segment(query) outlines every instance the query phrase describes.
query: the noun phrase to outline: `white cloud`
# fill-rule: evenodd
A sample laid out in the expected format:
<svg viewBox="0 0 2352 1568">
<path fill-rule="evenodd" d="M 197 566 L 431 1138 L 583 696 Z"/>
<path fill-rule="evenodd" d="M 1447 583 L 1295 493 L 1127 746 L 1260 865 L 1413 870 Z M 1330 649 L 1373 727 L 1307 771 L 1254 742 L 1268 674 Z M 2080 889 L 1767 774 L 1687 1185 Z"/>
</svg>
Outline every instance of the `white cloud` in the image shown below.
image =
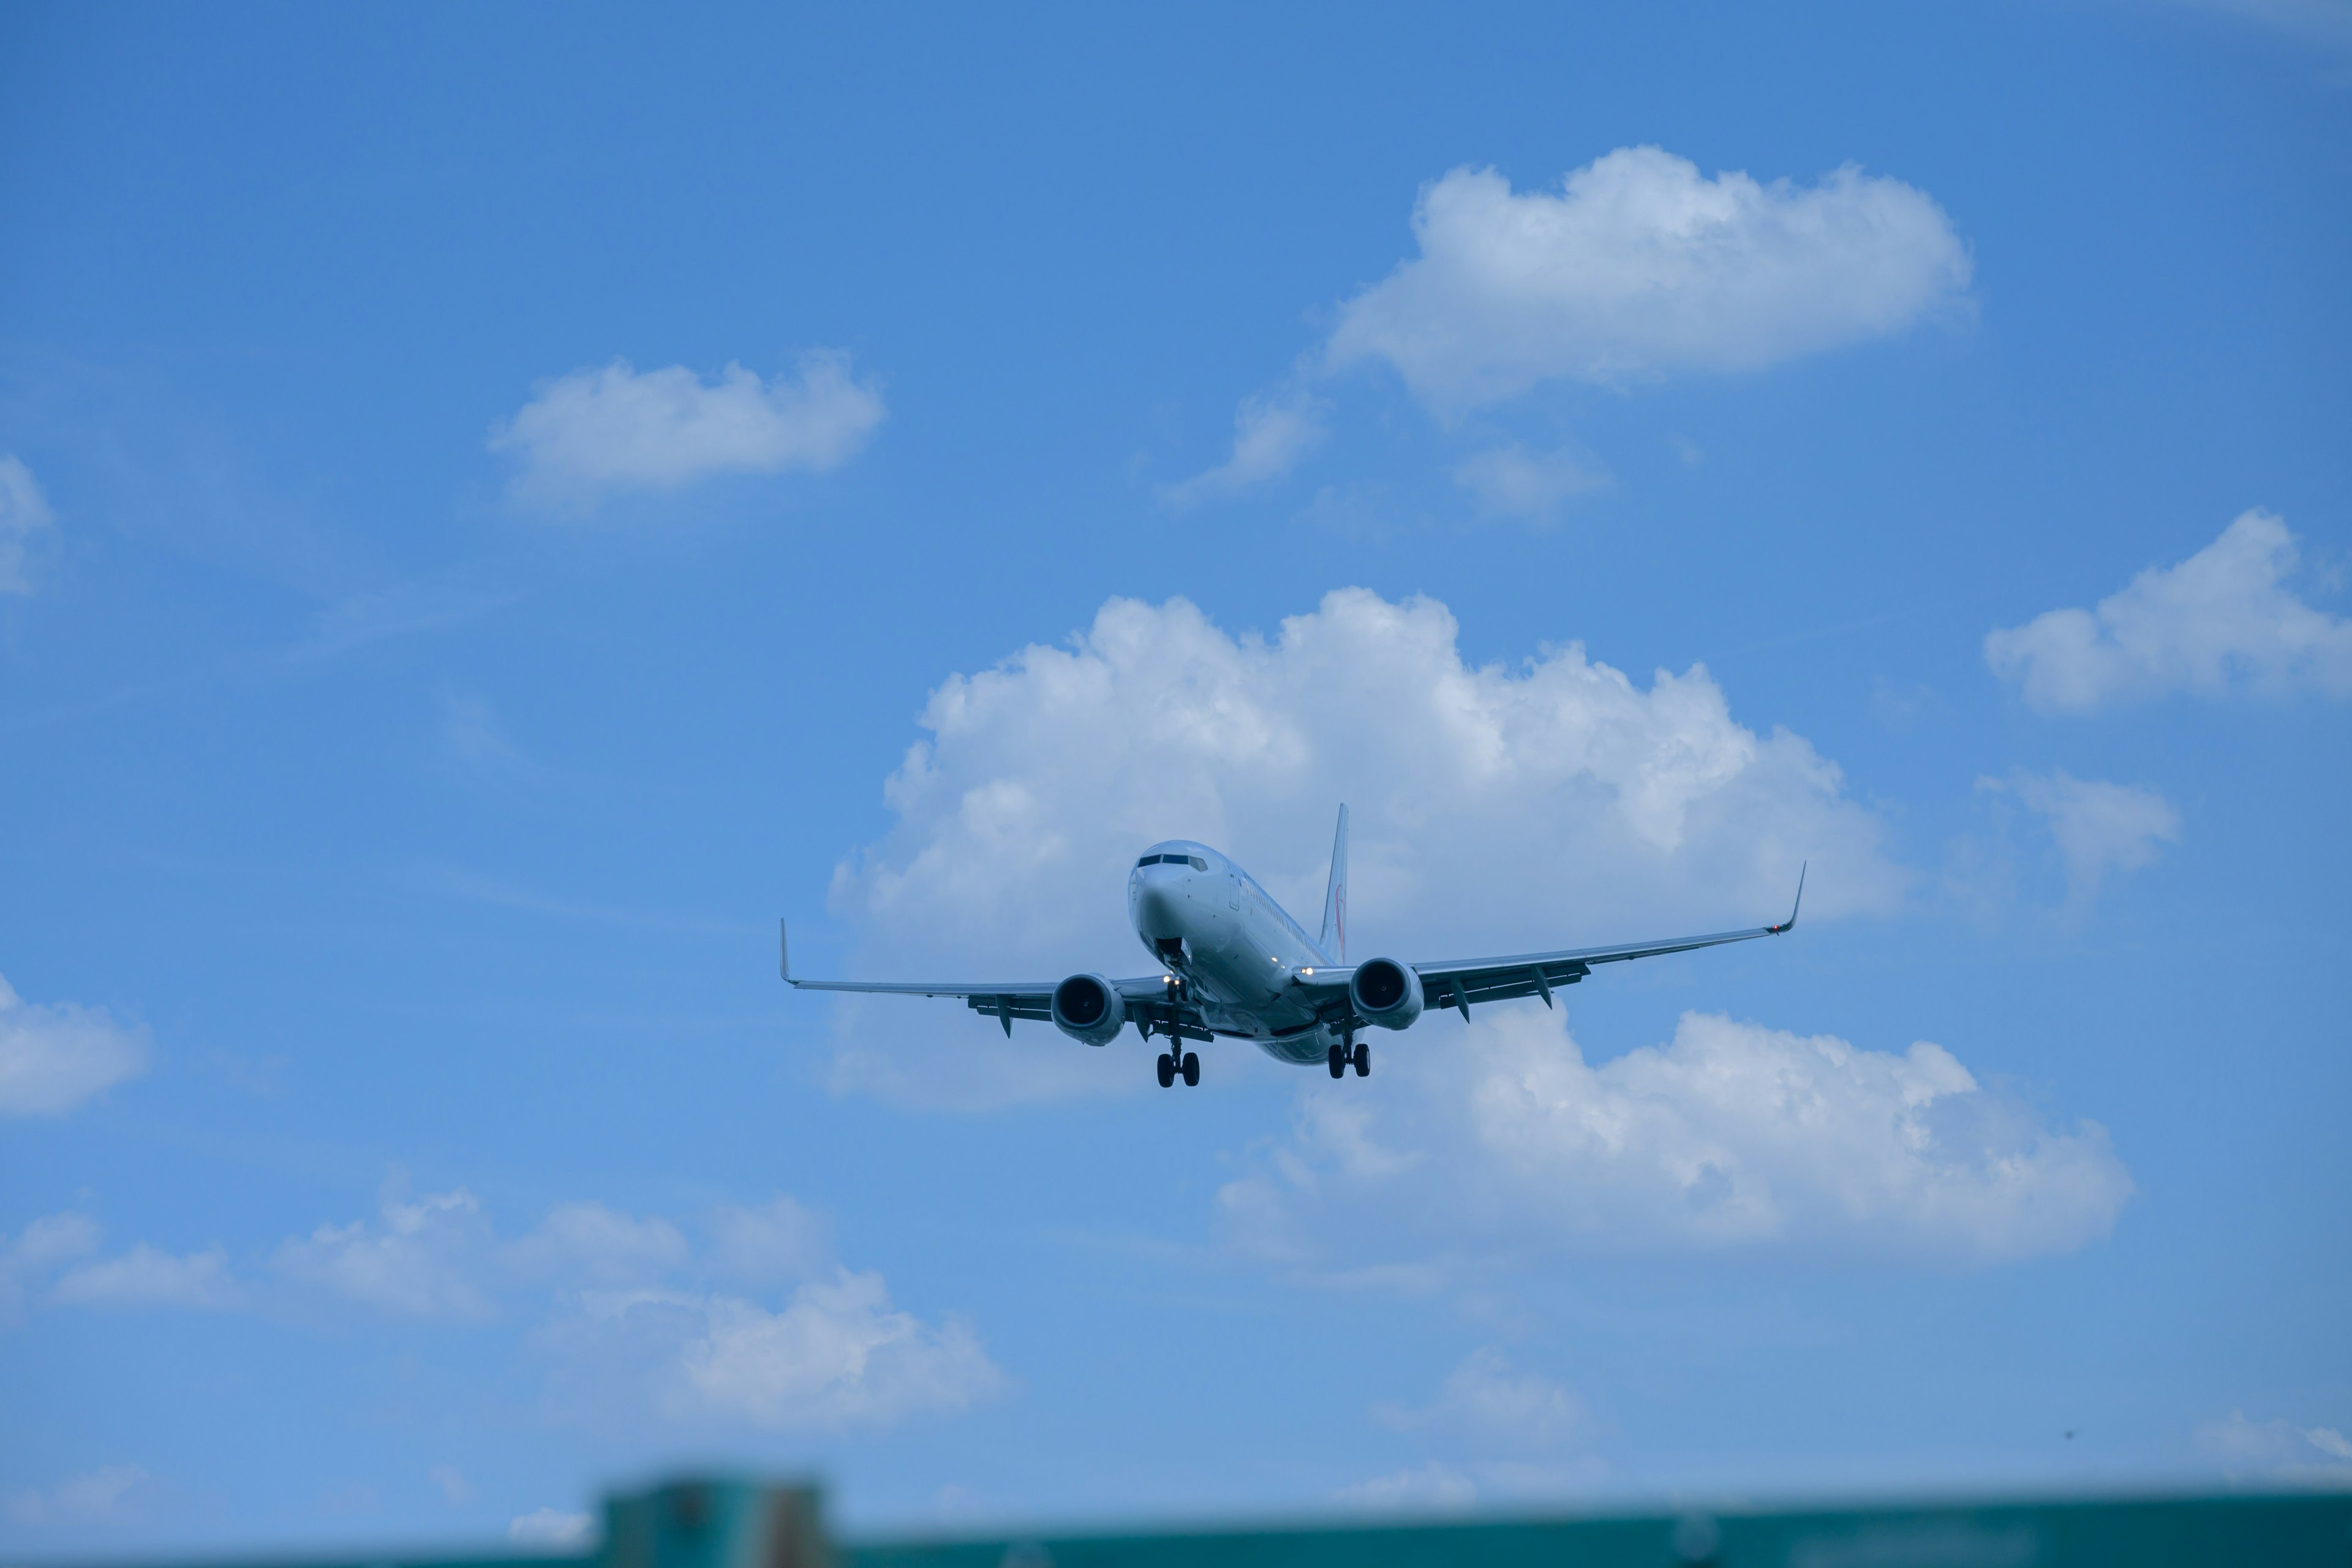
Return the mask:
<svg viewBox="0 0 2352 1568">
<path fill-rule="evenodd" d="M 2110 871 L 2136 869 L 2155 863 L 2161 845 L 2179 842 L 2179 814 L 2159 793 L 2142 787 L 2074 778 L 2060 768 L 2042 777 L 2019 769 L 2006 780 L 1979 778 L 1979 788 L 2011 793 L 2045 819 L 2066 868 L 2070 905 L 2079 910 L 2088 906 Z"/>
<path fill-rule="evenodd" d="M 833 1279 L 803 1284 L 775 1312 L 739 1298 L 715 1296 L 703 1304 L 704 1324 L 682 1350 L 683 1384 L 698 1405 L 772 1430 L 883 1425 L 919 1412 L 961 1410 L 1000 1391 L 1004 1381 L 967 1324 L 951 1316 L 935 1328 L 892 1308 L 880 1275 L 840 1269 Z"/>
<path fill-rule="evenodd" d="M 1232 452 L 1226 462 L 1162 491 L 1171 505 L 1187 506 L 1214 495 L 1227 494 L 1286 474 L 1325 438 L 1328 405 L 1302 394 L 1279 397 L 1258 394 L 1243 400 L 1236 412 Z"/>
<path fill-rule="evenodd" d="M 68 1477 L 47 1489 L 27 1489 L 8 1495 L 5 1510 L 13 1521 L 28 1526 L 110 1522 L 135 1515 L 157 1487 L 152 1475 L 136 1465 L 112 1465 Z"/>
<path fill-rule="evenodd" d="M 0 1115 L 61 1115 L 106 1089 L 146 1071 L 150 1053 L 145 1028 L 118 1025 L 105 1010 L 67 1004 L 26 1005 L 0 976 Z"/>
<path fill-rule="evenodd" d="M 47 500 L 28 468 L 14 454 L 0 454 L 0 594 L 29 595 L 34 587 L 26 569 L 26 544 L 32 537 L 53 529 L 55 521 Z"/>
<path fill-rule="evenodd" d="M 545 1506 L 512 1520 L 507 1531 L 509 1541 L 533 1551 L 572 1552 L 588 1546 L 596 1534 L 594 1519 L 587 1513 L 563 1510 Z"/>
<path fill-rule="evenodd" d="M 1532 454 L 1515 443 L 1476 453 L 1454 469 L 1455 484 L 1470 492 L 1483 511 L 1531 519 L 1549 518 L 1570 497 L 1607 487 L 1609 476 L 1568 450 Z"/>
<path fill-rule="evenodd" d="M 414 1316 L 488 1317 L 494 1311 L 487 1275 L 493 1240 L 478 1199 L 462 1188 L 407 1201 L 395 1183 L 388 1186 L 375 1223 L 322 1224 L 307 1238 L 285 1240 L 275 1251 L 274 1266 L 289 1279 L 379 1310 Z"/>
<path fill-rule="evenodd" d="M 142 1242 L 117 1258 L 81 1266 L 66 1273 L 54 1287 L 54 1299 L 65 1304 L 115 1306 L 165 1306 L 213 1310 L 243 1305 L 246 1294 L 230 1273 L 226 1255 L 218 1246 L 187 1256 L 173 1256 Z"/>
<path fill-rule="evenodd" d="M 1727 172 L 1707 180 L 1690 161 L 1645 146 L 1619 149 L 1565 176 L 1560 192 L 1517 194 L 1496 170 L 1459 168 L 1422 189 L 1412 218 L 1421 254 L 1346 304 L 1328 351 L 1335 366 L 1377 358 L 1393 365 L 1422 401 L 1444 416 L 1507 398 L 1551 377 L 1615 384 L 1684 371 L 1738 371 L 1896 332 L 1965 293 L 1972 265 L 1947 215 L 1928 195 L 1904 183 L 1843 166 L 1809 187 Z"/>
<path fill-rule="evenodd" d="M 1384 1425 L 1399 1430 L 1431 1429 L 1491 1450 L 1524 1451 L 1553 1447 L 1582 1433 L 1589 1422 L 1581 1403 L 1566 1388 L 1549 1378 L 1516 1370 L 1499 1350 L 1487 1346 L 1473 1352 L 1446 1377 L 1432 1405 L 1415 1410 L 1391 1405 L 1376 1406 L 1372 1415 Z"/>
<path fill-rule="evenodd" d="M 2301 1426 L 2281 1419 L 2254 1423 L 2240 1410 L 2233 1410 L 2226 1419 L 2201 1425 L 2195 1433 L 2199 1447 L 2233 1474 L 2253 1472 L 2281 1479 L 2338 1486 L 2352 1483 L 2352 1440 L 2332 1426 Z"/>
<path fill-rule="evenodd" d="M 2213 543 L 2174 567 L 2149 567 L 2092 610 L 2066 608 L 2046 612 L 2022 626 L 1992 631 L 1984 641 L 1986 661 L 1997 676 L 2020 683 L 2025 703 L 2043 713 L 2084 713 L 2112 703 L 2189 691 L 2212 699 L 2248 689 L 2279 695 L 2304 689 L 2336 698 L 2352 696 L 2352 623 L 2311 607 L 2284 586 L 2300 560 L 2295 537 L 2277 516 L 2254 509 L 2237 517 Z"/>
<path fill-rule="evenodd" d="M 601 1283 L 614 1283 L 657 1278 L 683 1265 L 690 1255 L 688 1241 L 676 1226 L 662 1218 L 639 1219 L 593 1202 L 558 1204 L 536 1230 L 513 1247 L 513 1260 L 535 1274 L 561 1274 Z"/>
<path fill-rule="evenodd" d="M 476 1488 L 453 1465 L 440 1464 L 429 1468 L 428 1475 L 451 1507 L 462 1506 L 476 1497 Z"/>
<path fill-rule="evenodd" d="M 1444 1040 L 1376 1040 L 1373 1078 L 1348 1083 L 1359 1121 L 1339 1140 L 1317 1108 L 1331 1097 L 1307 1090 L 1294 1131 L 1219 1193 L 1232 1242 L 1246 1254 L 1310 1277 L 1342 1278 L 1374 1265 L 1449 1266 L 1529 1244 L 1626 1253 L 1786 1248 L 1972 1265 L 2073 1249 L 2107 1233 L 2133 1187 L 2098 1125 L 2055 1131 L 2014 1100 L 1985 1089 L 1942 1047 L 1922 1042 L 1897 1055 L 1703 1014 L 1685 1014 L 1671 1042 L 1591 1066 L 1557 1013 L 1498 1005 L 1467 1027 L 1439 1022 Z"/>
<path fill-rule="evenodd" d="M 969 1324 L 950 1314 L 933 1323 L 893 1306 L 880 1274 L 847 1270 L 834 1260 L 822 1221 L 785 1194 L 754 1206 L 721 1205 L 686 1226 L 664 1217 L 632 1215 L 592 1200 L 558 1204 L 523 1237 L 501 1242 L 481 1202 L 464 1189 L 407 1200 L 394 1181 L 375 1221 L 328 1226 L 278 1247 L 275 1263 L 285 1277 L 383 1310 L 415 1316 L 522 1319 L 551 1373 L 551 1391 L 571 1416 L 636 1426 L 652 1417 L 683 1427 L 750 1426 L 781 1431 L 886 1426 L 918 1414 L 961 1410 L 1000 1390 L 1004 1381 Z M 782 1279 L 798 1282 L 776 1305 L 713 1282 L 770 1286 Z"/>
<path fill-rule="evenodd" d="M 878 384 L 853 376 L 845 355 L 820 352 L 803 357 L 795 376 L 767 380 L 732 362 L 709 384 L 682 364 L 639 374 L 625 360 L 540 383 L 531 400 L 490 436 L 491 449 L 512 455 L 520 465 L 513 492 L 526 501 L 566 506 L 587 505 L 609 490 L 668 490 L 716 474 L 828 470 L 854 458 L 885 417 Z"/>
<path fill-rule="evenodd" d="M 102 1231 L 95 1220 L 86 1215 L 68 1212 L 33 1220 L 0 1251 L 0 1323 L 15 1321 L 29 1287 L 70 1260 L 97 1251 Z"/>
<path fill-rule="evenodd" d="M 1226 634 L 1189 604 L 1111 600 L 1066 649 L 1033 645 L 987 672 L 951 678 L 933 693 L 920 721 L 929 732 L 884 786 L 897 826 L 835 876 L 833 907 L 861 929 L 858 973 L 1054 978 L 1080 968 L 1134 974 L 1149 965 L 1126 921 L 1123 878 L 1139 847 L 1169 837 L 1194 837 L 1236 855 L 1294 911 L 1320 910 L 1333 813 L 1343 799 L 1352 805 L 1352 954 L 1427 959 L 1760 922 L 1785 911 L 1801 858 L 1811 858 L 1808 919 L 1893 908 L 1906 877 L 1883 855 L 1881 819 L 1846 795 L 1841 773 L 1797 735 L 1740 725 L 1706 669 L 1655 674 L 1645 688 L 1567 643 L 1515 664 L 1467 665 L 1444 605 L 1346 588 L 1267 637 Z M 940 1005 L 889 998 L 844 1008 L 833 1084 L 911 1102 L 978 1106 L 1094 1089 L 1115 1092 L 1149 1082 L 1120 1053 L 1090 1051 L 1040 1026 L 1022 1026 L 1013 1045 L 973 1048 L 990 1021 Z"/>
<path fill-rule="evenodd" d="M 934 1324 L 893 1307 L 880 1275 L 836 1268 L 793 1290 L 776 1307 L 734 1293 L 668 1287 L 581 1291 L 539 1337 L 542 1350 L 554 1361 L 578 1418 L 638 1425 L 648 1412 L 676 1426 L 803 1431 L 882 1426 L 921 1414 L 961 1411 L 1001 1391 L 1005 1382 L 968 1324 L 950 1314 Z"/>
<path fill-rule="evenodd" d="M 1451 1467 L 1433 1460 L 1419 1468 L 1404 1469 L 1343 1488 L 1334 1494 L 1337 1501 L 1375 1511 L 1454 1510 L 1470 1507 L 1476 1500 L 1476 1487 L 1470 1478 Z"/>
</svg>

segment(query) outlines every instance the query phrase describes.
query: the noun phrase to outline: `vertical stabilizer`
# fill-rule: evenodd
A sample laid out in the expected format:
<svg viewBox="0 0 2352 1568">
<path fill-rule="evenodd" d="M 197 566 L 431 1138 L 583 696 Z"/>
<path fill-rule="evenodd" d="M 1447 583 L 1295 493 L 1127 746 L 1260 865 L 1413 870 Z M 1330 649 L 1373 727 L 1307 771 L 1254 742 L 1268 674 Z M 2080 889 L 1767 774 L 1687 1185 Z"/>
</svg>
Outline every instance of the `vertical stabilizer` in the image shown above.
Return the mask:
<svg viewBox="0 0 2352 1568">
<path fill-rule="evenodd" d="M 1349 810 L 1346 804 L 1339 806 L 1319 942 L 1327 956 L 1336 963 L 1345 963 Z"/>
</svg>

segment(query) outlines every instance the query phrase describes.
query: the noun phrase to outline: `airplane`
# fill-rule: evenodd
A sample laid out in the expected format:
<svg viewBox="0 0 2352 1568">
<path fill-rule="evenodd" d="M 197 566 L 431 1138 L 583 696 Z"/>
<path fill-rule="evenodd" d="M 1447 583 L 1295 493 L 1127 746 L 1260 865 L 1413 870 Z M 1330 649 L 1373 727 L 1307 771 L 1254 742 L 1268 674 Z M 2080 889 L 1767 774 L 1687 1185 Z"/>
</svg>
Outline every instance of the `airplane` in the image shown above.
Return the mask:
<svg viewBox="0 0 2352 1568">
<path fill-rule="evenodd" d="M 1200 1082 L 1200 1058 L 1184 1044 L 1229 1037 L 1249 1040 L 1279 1061 L 1306 1067 L 1321 1061 L 1333 1079 L 1370 1073 L 1370 1046 L 1356 1036 L 1369 1026 L 1398 1031 L 1411 1026 L 1430 1005 L 1455 1008 L 1467 1023 L 1472 1005 L 1536 995 L 1553 1006 L 1555 989 L 1582 982 L 1595 964 L 1666 954 L 1784 933 L 1795 926 L 1803 889 L 1803 868 L 1789 920 L 1764 927 L 1644 942 L 1413 964 L 1385 956 L 1347 963 L 1348 807 L 1340 805 L 1319 936 L 1311 937 L 1242 867 L 1213 847 L 1190 840 L 1167 840 L 1150 847 L 1129 873 L 1127 903 L 1134 931 L 1161 967 L 1156 974 L 1118 980 L 1086 972 L 1055 982 L 977 984 L 848 982 L 801 979 L 791 973 L 788 935 L 780 921 L 780 972 L 799 990 L 953 997 L 998 1020 L 1009 1038 L 1014 1018 L 1051 1022 L 1065 1034 L 1089 1046 L 1105 1047 L 1130 1023 L 1147 1042 L 1156 1034 L 1172 1042 L 1155 1063 L 1160 1087 Z"/>
</svg>

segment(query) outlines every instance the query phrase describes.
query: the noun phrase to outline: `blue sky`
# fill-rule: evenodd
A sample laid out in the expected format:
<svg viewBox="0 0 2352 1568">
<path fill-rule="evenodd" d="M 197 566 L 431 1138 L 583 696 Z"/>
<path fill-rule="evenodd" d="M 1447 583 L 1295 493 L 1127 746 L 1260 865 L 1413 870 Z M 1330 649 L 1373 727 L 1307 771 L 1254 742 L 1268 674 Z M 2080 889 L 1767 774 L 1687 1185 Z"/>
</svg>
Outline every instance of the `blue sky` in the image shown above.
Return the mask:
<svg viewBox="0 0 2352 1568">
<path fill-rule="evenodd" d="M 2352 17 L 2336 4 L 2053 4 L 1096 14 L 11 9 L 0 29 L 0 1547 L 26 1556 L 220 1543 L 568 1539 L 601 1487 L 688 1465 L 823 1473 L 856 1527 L 2164 1484 L 2344 1484 L 2352 1474 L 2344 955 L 2352 542 Z M 1355 811 L 1354 953 L 1435 958 L 1761 921 L 1811 863 L 1805 922 L 1788 939 L 1605 972 L 1567 996 L 1379 1039 L 1373 1077 L 1339 1083 L 1220 1047 L 1196 1091 L 1162 1093 L 1133 1037 L 1101 1051 L 936 1004 L 840 1005 L 776 982 L 775 917 L 806 973 L 986 978 L 1143 966 L 1122 919 L 1124 866 L 1159 837 L 1213 841 L 1311 917 L 1339 801 Z"/>
</svg>

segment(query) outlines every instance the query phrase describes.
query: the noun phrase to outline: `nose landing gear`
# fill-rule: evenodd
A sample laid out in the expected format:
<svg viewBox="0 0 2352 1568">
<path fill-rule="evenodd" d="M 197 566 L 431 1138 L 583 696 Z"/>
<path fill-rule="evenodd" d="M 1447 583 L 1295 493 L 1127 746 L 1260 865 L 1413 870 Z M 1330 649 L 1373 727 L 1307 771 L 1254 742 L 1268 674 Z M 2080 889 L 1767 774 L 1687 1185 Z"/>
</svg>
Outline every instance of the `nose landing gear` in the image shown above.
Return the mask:
<svg viewBox="0 0 2352 1568">
<path fill-rule="evenodd" d="M 1187 1087 L 1196 1087 L 1200 1079 L 1200 1062 L 1196 1053 L 1186 1051 L 1179 1056 L 1175 1053 L 1161 1053 L 1157 1059 L 1156 1066 L 1159 1083 L 1163 1089 L 1171 1087 L 1180 1075 Z"/>
</svg>

